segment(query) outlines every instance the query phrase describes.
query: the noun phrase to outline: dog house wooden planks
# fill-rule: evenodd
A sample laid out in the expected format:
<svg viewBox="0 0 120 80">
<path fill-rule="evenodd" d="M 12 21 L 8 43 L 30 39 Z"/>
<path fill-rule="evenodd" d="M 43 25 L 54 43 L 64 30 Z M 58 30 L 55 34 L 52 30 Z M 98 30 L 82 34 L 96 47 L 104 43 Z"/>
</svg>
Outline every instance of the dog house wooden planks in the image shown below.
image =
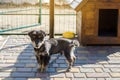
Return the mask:
<svg viewBox="0 0 120 80">
<path fill-rule="evenodd" d="M 78 37 L 79 39 L 81 44 L 85 45 L 94 44 L 120 44 L 120 30 L 119 32 L 120 28 L 120 0 L 82 0 L 81 2 L 75 9 L 77 13 L 76 15 L 77 17 L 76 16 L 77 30 Z"/>
</svg>

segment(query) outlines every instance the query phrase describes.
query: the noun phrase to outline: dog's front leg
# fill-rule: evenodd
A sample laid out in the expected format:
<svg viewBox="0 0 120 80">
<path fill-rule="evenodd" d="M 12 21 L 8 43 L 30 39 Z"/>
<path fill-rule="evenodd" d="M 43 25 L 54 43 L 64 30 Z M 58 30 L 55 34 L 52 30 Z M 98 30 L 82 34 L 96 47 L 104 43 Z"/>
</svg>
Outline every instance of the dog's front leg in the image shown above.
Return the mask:
<svg viewBox="0 0 120 80">
<path fill-rule="evenodd" d="M 41 65 L 40 58 L 37 54 L 36 57 L 38 65 L 38 71 L 41 71 L 40 68 L 41 70 L 41 66 L 40 63 Z"/>
<path fill-rule="evenodd" d="M 41 66 L 41 72 L 45 72 L 46 70 L 47 65 L 46 67 L 43 63 Z"/>
<path fill-rule="evenodd" d="M 44 56 L 42 60 L 43 60 L 41 66 L 41 72 L 45 72 L 49 63 L 50 57 L 51 56 Z"/>
<path fill-rule="evenodd" d="M 40 72 L 43 72 L 44 65 L 42 64 L 41 63 Z"/>
</svg>

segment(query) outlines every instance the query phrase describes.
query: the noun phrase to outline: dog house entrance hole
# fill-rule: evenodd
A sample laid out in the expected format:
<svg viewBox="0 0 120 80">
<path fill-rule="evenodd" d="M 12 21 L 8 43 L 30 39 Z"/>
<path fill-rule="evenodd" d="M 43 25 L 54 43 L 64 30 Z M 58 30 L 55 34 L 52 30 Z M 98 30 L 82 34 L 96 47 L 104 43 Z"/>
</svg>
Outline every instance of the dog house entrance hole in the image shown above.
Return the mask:
<svg viewBox="0 0 120 80">
<path fill-rule="evenodd" d="M 118 31 L 117 33 L 118 21 L 118 9 L 100 9 L 99 12 L 99 26 L 98 30 L 99 28 L 98 32 L 98 36 L 115 36 L 116 38 Z"/>
</svg>

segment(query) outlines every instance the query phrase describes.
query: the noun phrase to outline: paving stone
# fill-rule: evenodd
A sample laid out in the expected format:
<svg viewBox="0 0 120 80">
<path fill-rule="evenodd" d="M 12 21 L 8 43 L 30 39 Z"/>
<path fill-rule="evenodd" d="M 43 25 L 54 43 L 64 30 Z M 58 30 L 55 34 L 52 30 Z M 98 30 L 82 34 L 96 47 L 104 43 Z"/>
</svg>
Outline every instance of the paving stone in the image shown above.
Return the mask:
<svg viewBox="0 0 120 80">
<path fill-rule="evenodd" d="M 95 71 L 98 73 L 103 72 L 102 68 L 95 68 Z"/>
<path fill-rule="evenodd" d="M 85 73 L 90 73 L 88 72 L 92 73 L 90 72 L 95 72 L 94 68 L 80 68 L 80 72 Z"/>
<path fill-rule="evenodd" d="M 110 73 L 111 77 L 116 78 L 120 78 L 120 73 Z"/>
<path fill-rule="evenodd" d="M 96 63 L 101 64 L 108 64 L 108 61 L 99 61 Z"/>
<path fill-rule="evenodd" d="M 82 60 L 88 60 L 88 57 L 86 57 L 82 56 L 84 57 L 78 56 L 77 59 Z"/>
<path fill-rule="evenodd" d="M 20 60 L 19 63 L 37 63 L 37 61 L 35 60 Z"/>
<path fill-rule="evenodd" d="M 4 77 L 6 78 L 0 78 L 0 80 L 16 80 L 14 78 L 10 78 Z"/>
<path fill-rule="evenodd" d="M 57 64 L 62 63 L 66 63 L 66 61 L 62 59 L 60 60 L 61 59 L 57 60 L 56 59 L 56 63 L 59 63 Z"/>
<path fill-rule="evenodd" d="M 36 68 L 32 68 L 32 72 L 37 72 L 38 70 L 37 66 Z"/>
<path fill-rule="evenodd" d="M 69 78 L 54 78 L 54 80 L 72 80 Z"/>
<path fill-rule="evenodd" d="M 65 59 L 63 60 L 67 59 L 63 56 L 60 56 L 59 59 Z"/>
<path fill-rule="evenodd" d="M 76 59 L 75 64 L 88 64 L 88 60 L 77 60 Z"/>
<path fill-rule="evenodd" d="M 120 52 L 117 52 L 113 54 L 116 56 L 120 56 Z"/>
<path fill-rule="evenodd" d="M 51 78 L 52 79 L 48 78 L 29 78 L 26 80 L 54 80 Z"/>
<path fill-rule="evenodd" d="M 113 72 L 120 72 L 120 68 L 111 68 L 110 70 Z"/>
<path fill-rule="evenodd" d="M 39 78 L 29 78 L 26 80 L 42 80 Z"/>
<path fill-rule="evenodd" d="M 56 72 L 61 73 L 62 72 L 66 72 L 67 68 L 56 68 Z"/>
<path fill-rule="evenodd" d="M 106 54 L 108 52 L 105 50 L 98 50 L 98 53 L 102 54 Z"/>
<path fill-rule="evenodd" d="M 52 67 L 56 68 L 54 67 L 59 67 L 59 65 L 55 63 L 54 64 L 53 62 Z"/>
<path fill-rule="evenodd" d="M 33 52 L 32 54 L 30 50 L 29 50 L 27 51 L 22 52 L 21 56 L 34 56 Z"/>
<path fill-rule="evenodd" d="M 47 72 L 51 73 L 56 72 L 56 69 L 54 68 L 49 68 L 48 67 Z"/>
<path fill-rule="evenodd" d="M 120 80 L 120 78 L 106 78 L 106 80 Z"/>
<path fill-rule="evenodd" d="M 36 76 L 36 77 L 43 78 L 49 78 L 49 73 L 38 73 L 37 71 Z"/>
<path fill-rule="evenodd" d="M 111 76 L 107 73 L 86 73 L 86 76 L 89 78 L 107 78 Z"/>
<path fill-rule="evenodd" d="M 7 60 L 16 60 L 19 59 L 15 56 L 16 57 L 10 56 L 4 56 L 4 59 Z"/>
<path fill-rule="evenodd" d="M 32 68 L 16 68 L 16 71 L 21 72 L 31 72 L 32 70 Z"/>
<path fill-rule="evenodd" d="M 31 54 L 33 55 L 22 55 L 18 54 L 18 57 L 30 57 L 35 55 Z M 18 53 L 20 53 L 19 51 Z M 24 53 L 25 53 L 25 52 L 24 51 Z M 29 52 L 28 51 L 28 53 L 29 53 Z M 15 55 L 14 54 L 14 56 L 15 56 Z"/>
<path fill-rule="evenodd" d="M 0 63 L 0 68 L 7 67 L 13 67 L 14 65 L 15 64 L 10 64 Z"/>
<path fill-rule="evenodd" d="M 110 64 L 119 64 L 120 62 L 119 60 L 111 60 L 107 62 Z"/>
<path fill-rule="evenodd" d="M 106 57 L 110 60 L 119 60 L 120 62 L 120 57 L 108 57 L 110 56 Z"/>
<path fill-rule="evenodd" d="M 107 73 L 111 72 L 109 68 L 103 68 L 103 72 L 107 72 Z"/>
<path fill-rule="evenodd" d="M 72 67 L 70 72 L 75 72 L 76 73 L 80 72 L 79 68 Z"/>
<path fill-rule="evenodd" d="M 34 56 L 32 56 L 28 59 L 31 59 L 36 60 L 36 57 Z"/>
<path fill-rule="evenodd" d="M 27 78 L 14 78 L 14 80 L 27 80 Z"/>
<path fill-rule="evenodd" d="M 73 80 L 96 80 L 96 78 L 72 78 L 74 79 L 70 79 Z"/>
<path fill-rule="evenodd" d="M 85 77 L 85 73 L 73 73 L 75 78 L 84 78 Z"/>
<path fill-rule="evenodd" d="M 85 50 L 80 50 L 82 51 L 77 51 L 77 53 L 82 53 L 86 54 L 91 53 L 89 51 Z"/>
<path fill-rule="evenodd" d="M 32 68 L 37 67 L 37 64 L 33 63 L 27 63 L 25 66 L 25 67 L 30 68 Z"/>
<path fill-rule="evenodd" d="M 117 57 L 113 54 L 111 54 L 106 57 Z M 112 51 L 111 53 L 113 53 Z"/>
<path fill-rule="evenodd" d="M 16 63 L 18 61 L 16 60 L 6 60 L 6 63 Z"/>
<path fill-rule="evenodd" d="M 12 72 L 16 71 L 16 68 L 12 68 L 6 67 L 4 68 L 0 68 L 0 72 Z"/>
<path fill-rule="evenodd" d="M 86 64 L 88 65 L 84 65 L 81 67 L 88 68 L 100 68 L 104 66 L 97 64 Z"/>
<path fill-rule="evenodd" d="M 105 64 L 104 67 L 109 68 L 120 68 L 120 65 L 114 64 Z"/>
<path fill-rule="evenodd" d="M 50 73 L 50 77 L 53 78 L 53 77 L 56 78 L 65 78 L 65 73 Z"/>
<path fill-rule="evenodd" d="M 73 76 L 74 78 L 73 73 L 68 73 L 70 72 L 66 73 L 65 73 L 67 78 L 73 78 Z"/>
<path fill-rule="evenodd" d="M 76 63 L 72 66 L 80 68 L 83 67 L 81 66 L 85 64 L 79 64 L 77 63 L 76 65 Z"/>
<path fill-rule="evenodd" d="M 25 67 L 25 64 L 21 63 L 16 63 L 15 62 L 14 67 Z"/>
<path fill-rule="evenodd" d="M 12 75 L 11 74 L 10 72 L 0 72 L 0 78 L 4 77 L 8 77 Z"/>
<path fill-rule="evenodd" d="M 59 67 L 62 68 L 67 68 L 68 66 L 68 64 L 59 64 Z"/>
<path fill-rule="evenodd" d="M 107 80 L 104 78 L 97 78 L 97 80 Z"/>
<path fill-rule="evenodd" d="M 24 78 L 31 77 L 35 77 L 35 73 L 30 72 L 32 73 L 20 72 L 22 73 L 16 72 L 14 72 L 10 75 L 13 77 L 19 77 Z"/>
</svg>

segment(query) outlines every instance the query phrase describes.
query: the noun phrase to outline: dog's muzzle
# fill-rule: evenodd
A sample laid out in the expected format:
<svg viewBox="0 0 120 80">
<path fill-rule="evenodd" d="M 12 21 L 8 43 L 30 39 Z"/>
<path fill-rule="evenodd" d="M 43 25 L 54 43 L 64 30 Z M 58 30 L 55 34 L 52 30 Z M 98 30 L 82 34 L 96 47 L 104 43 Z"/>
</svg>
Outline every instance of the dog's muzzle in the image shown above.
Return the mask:
<svg viewBox="0 0 120 80">
<path fill-rule="evenodd" d="M 38 49 L 42 46 L 44 42 L 36 41 L 32 41 L 32 44 L 34 48 Z"/>
</svg>

